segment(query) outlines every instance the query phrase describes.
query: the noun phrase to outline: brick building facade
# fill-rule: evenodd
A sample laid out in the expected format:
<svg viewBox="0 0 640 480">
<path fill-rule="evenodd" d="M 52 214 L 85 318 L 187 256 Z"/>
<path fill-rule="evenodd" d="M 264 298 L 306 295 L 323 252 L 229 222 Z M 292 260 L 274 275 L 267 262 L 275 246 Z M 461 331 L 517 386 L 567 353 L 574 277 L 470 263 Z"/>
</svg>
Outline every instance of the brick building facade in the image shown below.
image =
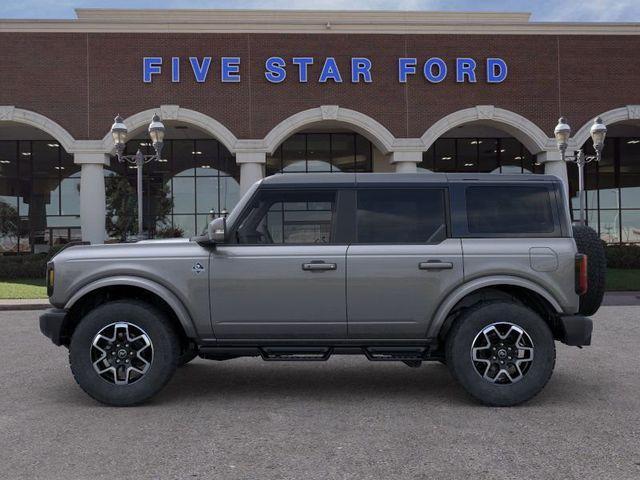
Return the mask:
<svg viewBox="0 0 640 480">
<path fill-rule="evenodd" d="M 527 14 L 393 12 L 166 11 L 78 10 L 75 20 L 0 20 L 1 75 L 0 105 L 0 199 L 7 206 L 3 211 L 20 218 L 13 239 L 4 238 L 1 249 L 34 251 L 81 236 L 96 243 L 105 240 L 105 178 L 132 174 L 112 159 L 113 145 L 108 131 L 116 113 L 122 115 L 131 132 L 131 149 L 138 149 L 153 111 L 159 113 L 168 127 L 168 165 L 150 167 L 145 185 L 149 197 L 164 184 L 175 202 L 167 218 L 158 219 L 151 199 L 144 208 L 150 232 L 165 224 L 177 225 L 189 234 L 200 231 L 209 213 L 231 208 L 239 195 L 266 173 L 294 171 L 495 171 L 550 172 L 564 179 L 573 195 L 575 172 L 560 161 L 552 134 L 559 115 L 567 116 L 574 130 L 572 149 L 584 146 L 593 117 L 601 116 L 610 129 L 604 161 L 588 170 L 589 220 L 608 242 L 640 241 L 640 165 L 640 141 L 640 88 L 640 64 L 634 59 L 640 47 L 639 24 L 563 24 L 530 22 Z M 217 188 L 215 196 L 196 191 Z M 488 59 L 499 59 L 501 64 L 489 66 Z"/>
</svg>

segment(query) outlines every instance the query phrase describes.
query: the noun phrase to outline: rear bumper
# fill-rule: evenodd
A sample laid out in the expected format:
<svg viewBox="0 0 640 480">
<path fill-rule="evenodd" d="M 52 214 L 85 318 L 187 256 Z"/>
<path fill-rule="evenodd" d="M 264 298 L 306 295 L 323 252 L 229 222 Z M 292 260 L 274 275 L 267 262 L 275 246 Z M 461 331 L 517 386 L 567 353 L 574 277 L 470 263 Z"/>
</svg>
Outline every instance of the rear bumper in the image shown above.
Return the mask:
<svg viewBox="0 0 640 480">
<path fill-rule="evenodd" d="M 586 346 L 591 344 L 591 339 L 593 327 L 593 323 L 591 319 L 580 315 L 571 315 L 569 316 L 563 316 L 559 317 L 560 331 L 560 336 L 559 340 L 564 343 L 571 346 Z"/>
<path fill-rule="evenodd" d="M 63 328 L 67 315 L 67 311 L 65 310 L 53 308 L 55 309 L 49 309 L 40 315 L 39 320 L 41 332 L 47 337 L 52 340 L 54 344 L 59 346 L 62 345 L 64 340 L 63 335 Z"/>
</svg>

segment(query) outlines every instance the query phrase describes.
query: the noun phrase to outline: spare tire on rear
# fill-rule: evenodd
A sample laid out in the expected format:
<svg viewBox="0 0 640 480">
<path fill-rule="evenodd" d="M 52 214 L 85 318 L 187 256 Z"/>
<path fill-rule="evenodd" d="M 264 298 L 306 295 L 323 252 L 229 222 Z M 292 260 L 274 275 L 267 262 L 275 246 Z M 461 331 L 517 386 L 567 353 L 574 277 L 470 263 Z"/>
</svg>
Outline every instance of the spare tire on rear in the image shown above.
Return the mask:
<svg viewBox="0 0 640 480">
<path fill-rule="evenodd" d="M 606 262 L 606 257 L 603 243 L 598 234 L 595 230 L 585 225 L 573 225 L 573 235 L 577 246 L 578 252 L 587 255 L 588 283 L 588 290 L 584 295 L 580 296 L 579 313 L 583 315 L 588 316 L 595 314 L 599 308 L 602 302 L 605 290 Z"/>
</svg>

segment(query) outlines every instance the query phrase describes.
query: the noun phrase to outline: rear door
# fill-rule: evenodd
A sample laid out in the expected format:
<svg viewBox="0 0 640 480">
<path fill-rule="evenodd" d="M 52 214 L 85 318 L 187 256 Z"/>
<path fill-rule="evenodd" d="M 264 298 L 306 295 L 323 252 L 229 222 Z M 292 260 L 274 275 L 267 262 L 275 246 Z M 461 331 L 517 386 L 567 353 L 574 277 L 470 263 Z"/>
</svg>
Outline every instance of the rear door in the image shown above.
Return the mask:
<svg viewBox="0 0 640 480">
<path fill-rule="evenodd" d="M 356 229 L 356 241 L 349 246 L 347 254 L 347 284 L 348 330 L 350 337 L 380 339 L 404 338 L 411 339 L 424 338 L 431 318 L 445 294 L 463 281 L 463 269 L 461 239 L 449 238 L 448 193 L 446 187 L 429 186 L 417 188 L 361 188 L 357 190 Z"/>
</svg>

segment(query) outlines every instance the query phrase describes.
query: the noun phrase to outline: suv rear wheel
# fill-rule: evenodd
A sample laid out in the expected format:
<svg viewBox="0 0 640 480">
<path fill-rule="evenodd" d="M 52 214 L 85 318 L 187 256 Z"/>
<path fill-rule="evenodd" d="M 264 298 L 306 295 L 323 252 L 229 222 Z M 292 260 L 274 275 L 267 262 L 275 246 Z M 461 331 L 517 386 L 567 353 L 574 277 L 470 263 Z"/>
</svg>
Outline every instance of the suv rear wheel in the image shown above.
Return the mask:
<svg viewBox="0 0 640 480">
<path fill-rule="evenodd" d="M 482 403 L 491 406 L 513 406 L 533 398 L 547 383 L 553 371 L 556 353 L 553 335 L 545 322 L 538 314 L 524 306 L 511 302 L 498 301 L 484 303 L 471 308 L 459 317 L 448 334 L 445 349 L 446 362 L 453 376 L 467 392 Z"/>
<path fill-rule="evenodd" d="M 171 378 L 177 366 L 180 352 L 178 339 L 168 319 L 158 310 L 152 306 L 142 302 L 125 300 L 106 303 L 89 312 L 80 322 L 73 334 L 69 350 L 69 359 L 72 372 L 76 381 L 85 392 L 98 401 L 112 406 L 129 406 L 144 402 L 160 391 Z"/>
</svg>

